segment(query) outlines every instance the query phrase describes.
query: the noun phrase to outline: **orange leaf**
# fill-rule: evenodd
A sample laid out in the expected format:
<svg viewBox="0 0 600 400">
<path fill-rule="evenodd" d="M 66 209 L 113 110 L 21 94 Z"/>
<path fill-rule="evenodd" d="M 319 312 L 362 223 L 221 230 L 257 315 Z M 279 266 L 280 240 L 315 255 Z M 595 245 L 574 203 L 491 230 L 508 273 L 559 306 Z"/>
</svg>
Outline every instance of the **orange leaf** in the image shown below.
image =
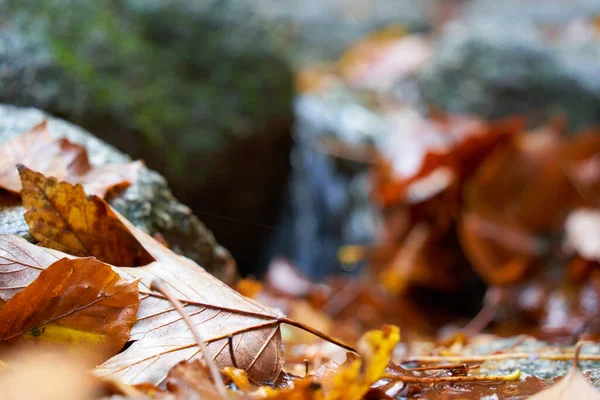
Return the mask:
<svg viewBox="0 0 600 400">
<path fill-rule="evenodd" d="M 72 260 L 64 258 L 52 264 L 45 270 L 26 288 L 12 297 L 0 310 L 0 341 L 6 343 L 19 343 L 23 342 L 44 343 L 84 349 L 91 354 L 113 355 L 119 352 L 129 338 L 129 333 L 136 321 L 135 316 L 139 306 L 137 282 L 124 280 L 107 265 L 93 258 L 84 258 Z"/>
<path fill-rule="evenodd" d="M 18 167 L 23 186 L 22 193 L 23 203 L 26 209 L 25 218 L 34 237 L 44 246 L 79 256 L 94 256 L 103 261 L 118 266 L 136 266 L 146 264 L 154 260 L 118 218 L 104 201 L 96 196 L 86 197 L 81 185 L 74 186 L 66 182 L 59 182 L 54 178 L 48 178 L 23 166 Z"/>
</svg>

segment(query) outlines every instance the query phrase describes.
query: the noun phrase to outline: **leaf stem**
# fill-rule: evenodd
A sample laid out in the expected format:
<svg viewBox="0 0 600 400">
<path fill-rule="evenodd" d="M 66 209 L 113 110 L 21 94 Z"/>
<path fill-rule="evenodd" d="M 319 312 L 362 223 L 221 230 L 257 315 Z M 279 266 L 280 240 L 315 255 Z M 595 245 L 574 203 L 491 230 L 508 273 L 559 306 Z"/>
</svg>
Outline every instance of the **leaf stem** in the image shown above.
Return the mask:
<svg viewBox="0 0 600 400">
<path fill-rule="evenodd" d="M 305 324 L 291 319 L 286 317 L 282 317 L 277 319 L 280 323 L 284 323 L 291 326 L 295 327 L 310 333 L 324 340 L 334 344 L 347 350 L 356 353 L 358 352 L 351 346 L 346 344 L 340 340 L 335 338 Z"/>
<path fill-rule="evenodd" d="M 158 292 L 165 296 L 174 306 L 190 329 L 197 343 L 201 350 L 206 363 L 212 376 L 213 380 L 221 398 L 225 400 L 229 398 L 226 388 L 219 370 L 207 351 L 204 340 L 192 323 L 187 313 L 184 309 L 180 301 L 176 297 L 171 294 L 169 290 L 161 279 L 154 279 L 151 283 L 150 289 Z"/>
</svg>

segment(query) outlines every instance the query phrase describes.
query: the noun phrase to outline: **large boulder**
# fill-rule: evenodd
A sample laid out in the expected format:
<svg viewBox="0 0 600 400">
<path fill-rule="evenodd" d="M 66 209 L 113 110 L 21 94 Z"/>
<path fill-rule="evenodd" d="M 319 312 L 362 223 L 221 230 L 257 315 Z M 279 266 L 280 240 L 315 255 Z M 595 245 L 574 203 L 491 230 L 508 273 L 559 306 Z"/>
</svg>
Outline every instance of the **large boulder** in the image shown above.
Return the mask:
<svg viewBox="0 0 600 400">
<path fill-rule="evenodd" d="M 218 276 L 223 276 L 228 266 L 234 262 L 227 251 L 216 242 L 213 235 L 198 219 L 189 208 L 179 202 L 171 192 L 164 177 L 146 167 L 142 167 L 135 182 L 111 201 L 111 205 L 121 212 L 138 227 L 150 234 L 161 233 L 173 250 L 194 260 L 211 272 Z M 92 164 L 98 166 L 106 164 L 129 162 L 130 158 L 86 131 L 65 121 L 52 117 L 41 111 L 31 108 L 22 108 L 0 104 L 0 145 L 5 142 L 25 132 L 45 119 L 48 119 L 50 133 L 57 138 L 65 137 L 74 142 L 84 145 L 88 150 Z M 24 210 L 20 201 L 0 190 L 0 233 L 16 234 L 33 241 L 24 218 Z"/>
<path fill-rule="evenodd" d="M 450 24 L 441 36 L 432 60 L 420 75 L 420 84 L 423 104 L 436 106 L 453 113 L 472 113 L 491 118 L 495 118 L 513 114 L 527 114 L 539 122 L 558 114 L 566 115 L 573 128 L 600 123 L 600 71 L 597 67 L 600 63 L 600 40 L 591 33 L 593 16 L 600 11 L 600 4 L 583 0 L 571 2 L 550 1 L 542 8 L 534 2 L 514 0 L 504 2 L 480 1 L 474 2 L 461 21 Z"/>
<path fill-rule="evenodd" d="M 250 3 L 234 0 L 191 1 L 187 0 L 108 0 L 86 1 L 64 0 L 0 0 L 0 102 L 39 108 L 91 130 L 100 138 L 165 174 L 177 196 L 201 215 L 220 240 L 227 244 L 243 266 L 255 263 L 264 238 L 272 232 L 256 227 L 274 223 L 281 193 L 288 175 L 293 86 L 291 69 L 276 49 L 276 32 L 253 16 Z"/>
</svg>

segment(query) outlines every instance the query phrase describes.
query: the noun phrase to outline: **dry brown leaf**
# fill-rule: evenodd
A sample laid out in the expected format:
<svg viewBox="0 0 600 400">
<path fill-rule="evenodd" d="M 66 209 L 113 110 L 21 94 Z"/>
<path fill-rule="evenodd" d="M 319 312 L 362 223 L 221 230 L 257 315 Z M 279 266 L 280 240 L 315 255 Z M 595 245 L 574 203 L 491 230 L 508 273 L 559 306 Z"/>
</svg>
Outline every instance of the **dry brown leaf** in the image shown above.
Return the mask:
<svg viewBox="0 0 600 400">
<path fill-rule="evenodd" d="M 142 301 L 138 315 L 138 322 L 130 334 L 134 345 L 97 368 L 97 375 L 119 379 L 129 384 L 142 383 L 161 384 L 165 380 L 169 370 L 180 361 L 189 360 L 198 355 L 200 351 L 191 332 L 171 303 L 150 289 L 152 280 L 162 279 L 178 300 L 182 302 L 194 325 L 206 342 L 208 351 L 219 367 L 235 366 L 246 370 L 251 378 L 260 382 L 271 381 L 277 377 L 283 363 L 283 351 L 280 328 L 282 322 L 297 326 L 303 325 L 287 318 L 279 312 L 266 307 L 239 294 L 212 276 L 192 261 L 173 252 L 134 226 L 100 199 L 93 196 L 93 204 L 106 212 L 93 214 L 101 225 L 116 217 L 155 261 L 143 267 L 131 268 L 114 268 L 122 276 L 129 279 L 139 279 L 140 294 Z M 62 223 L 60 215 L 69 216 L 89 204 L 81 188 L 30 172 L 33 176 L 27 187 L 33 186 L 34 196 L 47 189 L 50 193 L 46 196 L 57 201 L 50 206 L 63 212 L 42 214 L 41 219 L 47 218 L 47 225 Z M 22 251 L 34 255 L 42 250 L 38 247 L 20 242 Z M 12 280 L 12 285 L 24 285 L 29 282 L 14 282 L 14 270 L 0 275 L 0 280 Z M 99 230 L 89 225 L 81 225 L 81 235 L 97 235 Z M 119 246 L 119 241 L 109 237 L 110 231 L 101 239 L 114 240 L 115 246 Z M 318 332 L 313 332 L 322 337 L 326 336 Z M 9 268 L 15 268 L 14 262 Z"/>
<path fill-rule="evenodd" d="M 195 360 L 181 362 L 174 366 L 170 371 L 167 380 L 167 389 L 180 399 L 194 399 L 194 398 L 206 400 L 223 400 L 216 387 L 206 366 L 196 358 Z M 235 398 L 237 393 L 230 391 L 228 394 L 230 398 Z"/>
<path fill-rule="evenodd" d="M 111 164 L 94 168 L 82 175 L 77 175 L 69 176 L 67 180 L 74 184 L 81 184 L 86 194 L 91 195 L 96 195 L 102 198 L 106 198 L 111 193 L 118 192 L 126 188 L 137 179 L 137 175 L 143 164 L 140 160 L 131 163 L 121 164 Z"/>
<path fill-rule="evenodd" d="M 147 264 L 154 260 L 151 256 L 128 230 L 105 202 L 97 196 L 86 196 L 81 185 L 74 186 L 66 182 L 59 182 L 53 177 L 48 178 L 23 166 L 18 166 L 23 186 L 22 193 L 23 205 L 27 210 L 25 217 L 32 235 L 44 246 L 65 252 L 77 256 L 94 256 L 103 261 L 113 265 L 134 267 Z"/>
<path fill-rule="evenodd" d="M 21 187 L 21 183 L 18 172 L 16 168 L 16 164 L 23 164 L 36 171 L 41 171 L 46 175 L 64 179 L 67 174 L 67 168 L 64 161 L 60 156 L 61 150 L 60 144 L 53 139 L 47 130 L 47 122 L 45 121 L 36 126 L 26 133 L 0 146 L 0 187 L 17 196 L 20 194 Z"/>
<path fill-rule="evenodd" d="M 596 390 L 586 379 L 580 370 L 577 364 L 578 355 L 581 348 L 581 344 L 576 351 L 575 361 L 569 373 L 557 383 L 549 388 L 544 390 L 529 398 L 529 400 L 573 400 L 577 399 L 594 400 L 600 400 L 600 391 Z"/>
<path fill-rule="evenodd" d="M 47 121 L 43 121 L 26 133 L 0 146 L 0 186 L 16 196 L 20 195 L 21 184 L 16 166 L 22 164 L 35 171 L 73 183 L 79 183 L 83 185 L 86 193 L 105 197 L 109 192 L 125 188 L 137 179 L 137 175 L 141 165 L 140 161 L 122 164 L 113 164 L 97 167 L 91 165 L 86 148 L 65 138 L 54 140 L 48 130 Z"/>
<path fill-rule="evenodd" d="M 118 379 L 129 384 L 144 383 L 163 384 L 171 367 L 181 361 L 189 360 L 199 355 L 200 351 L 182 318 L 168 301 L 149 289 L 152 279 L 161 278 L 184 305 L 194 325 L 204 338 L 209 352 L 219 367 L 237 366 L 247 371 L 252 379 L 262 382 L 276 379 L 283 363 L 283 349 L 281 341 L 280 323 L 294 323 L 279 313 L 242 296 L 213 277 L 195 263 L 170 251 L 136 228 L 130 226 L 158 261 L 143 267 L 133 268 L 114 268 L 122 277 L 141 280 L 139 285 L 141 301 L 137 323 L 131 331 L 131 340 L 137 340 L 130 348 L 101 365 L 96 371 L 98 375 Z M 0 297 L 4 298 L 17 287 L 24 286 L 52 262 L 54 257 L 61 257 L 59 252 L 36 246 L 18 237 L 11 235 L 0 235 Z M 235 363 L 230 359 L 233 352 Z M 230 349 L 229 336 L 232 344 Z"/>
<path fill-rule="evenodd" d="M 161 277 L 184 305 L 193 323 L 205 339 L 208 350 L 219 367 L 237 366 L 248 371 L 252 378 L 259 381 L 269 381 L 277 376 L 283 363 L 283 349 L 279 324 L 283 315 L 242 296 L 219 281 L 193 262 L 172 252 L 139 231 L 152 246 L 152 254 L 157 256 L 158 261 L 144 267 L 132 268 L 114 268 L 121 276 L 132 279 L 141 279 L 140 290 L 141 303 L 138 313 L 138 321 L 131 332 L 131 340 L 138 340 L 130 348 L 100 366 L 97 371 L 99 375 L 118 379 L 126 383 L 164 383 L 170 369 L 179 362 L 189 360 L 201 353 L 192 334 L 181 317 L 170 303 L 149 288 L 153 279 Z M 26 285 L 53 261 L 54 257 L 60 257 L 60 253 L 34 245 L 21 238 L 11 235 L 0 235 L 0 298 L 6 298 L 18 288 Z M 228 338 L 231 334 L 235 364 L 231 359 Z"/>
<path fill-rule="evenodd" d="M 0 310 L 0 342 L 9 344 L 22 343 L 61 345 L 76 348 L 92 355 L 110 356 L 119 352 L 129 338 L 129 333 L 136 321 L 135 316 L 139 306 L 137 282 L 124 280 L 107 265 L 93 258 L 68 259 L 64 258 L 55 262 L 39 274 L 37 278 L 23 290 L 13 296 Z"/>
<path fill-rule="evenodd" d="M 204 339 L 208 350 L 219 367 L 236 366 L 247 371 L 252 378 L 261 382 L 271 381 L 277 377 L 283 364 L 283 348 L 279 323 L 286 318 L 282 314 L 244 297 L 222 283 L 192 261 L 178 255 L 161 245 L 148 235 L 131 225 L 123 218 L 123 222 L 157 261 L 144 267 L 119 269 L 122 275 L 134 279 L 140 279 L 140 291 L 142 302 L 138 316 L 139 321 L 132 331 L 132 339 L 137 341 L 130 348 L 99 366 L 96 371 L 99 376 L 110 376 L 128 383 L 148 382 L 158 384 L 163 382 L 169 370 L 178 362 L 192 359 L 200 354 L 200 350 L 186 324 L 171 304 L 150 289 L 151 282 L 159 277 L 183 304 L 193 323 Z"/>
</svg>

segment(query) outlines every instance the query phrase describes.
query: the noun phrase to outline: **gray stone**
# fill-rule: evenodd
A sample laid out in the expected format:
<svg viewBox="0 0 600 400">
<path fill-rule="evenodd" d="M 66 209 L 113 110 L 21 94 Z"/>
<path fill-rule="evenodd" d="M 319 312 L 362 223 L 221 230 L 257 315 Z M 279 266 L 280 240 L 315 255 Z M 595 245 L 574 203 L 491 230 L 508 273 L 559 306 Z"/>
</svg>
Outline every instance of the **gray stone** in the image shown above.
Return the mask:
<svg viewBox="0 0 600 400">
<path fill-rule="evenodd" d="M 278 31 L 254 16 L 249 2 L 237 0 L 117 0 L 78 1 L 72 0 L 0 0 L 0 102 L 42 109 L 92 131 L 100 138 L 135 158 L 144 159 L 148 165 L 164 174 L 175 194 L 193 209 L 207 216 L 206 222 L 244 266 L 254 264 L 269 231 L 255 226 L 273 224 L 289 169 L 289 150 L 291 146 L 292 96 L 293 83 L 291 69 L 277 48 Z M 238 225 L 246 223 L 251 227 L 242 232 Z"/>
<path fill-rule="evenodd" d="M 423 105 L 435 105 L 453 113 L 472 113 L 491 118 L 501 117 L 511 114 L 528 114 L 535 122 L 544 120 L 559 113 L 565 114 L 573 128 L 596 124 L 600 121 L 600 71 L 597 67 L 600 63 L 600 41 L 591 38 L 579 41 L 568 35 L 568 24 L 572 17 L 590 15 L 591 11 L 584 7 L 570 9 L 570 13 L 559 11 L 570 6 L 551 3 L 556 7 L 500 7 L 505 2 L 495 2 L 498 6 L 490 9 L 475 1 L 476 6 L 463 21 L 454 23 L 447 27 L 439 41 L 432 60 L 419 77 Z M 551 39 L 543 27 L 550 23 L 564 33 L 557 39 Z"/>
<path fill-rule="evenodd" d="M 352 44 L 375 30 L 391 25 L 402 26 L 408 30 L 422 31 L 428 27 L 434 11 L 436 0 L 367 0 L 252 0 L 253 6 L 259 15 L 281 26 L 285 33 L 282 37 L 286 44 L 286 53 L 296 67 L 321 63 L 325 60 L 334 61 Z"/>
<path fill-rule="evenodd" d="M 518 369 L 521 373 L 521 379 L 531 376 L 547 380 L 562 376 L 568 373 L 572 365 L 572 361 L 560 361 L 540 359 L 535 356 L 540 353 L 556 353 L 565 352 L 570 349 L 559 346 L 553 346 L 545 342 L 530 337 L 524 340 L 522 336 L 509 338 L 497 339 L 468 351 L 463 355 L 477 355 L 511 353 L 524 353 L 531 354 L 531 358 L 520 358 L 490 361 L 485 361 L 481 366 L 480 370 L 481 374 L 505 375 L 513 372 Z M 600 388 L 600 382 L 597 378 L 600 368 L 600 361 L 579 361 L 579 367 L 589 376 L 596 387 Z M 600 354 L 600 346 L 595 343 L 585 345 L 581 353 L 582 355 L 591 354 L 596 355 Z"/>
<path fill-rule="evenodd" d="M 111 201 L 111 205 L 123 214 L 138 227 L 150 234 L 161 233 L 173 250 L 194 260 L 214 274 L 221 275 L 226 263 L 231 261 L 227 251 L 217 244 L 212 234 L 185 205 L 181 204 L 172 194 L 164 177 L 144 166 L 140 170 L 137 181 Z M 97 165 L 128 162 L 132 159 L 98 139 L 88 132 L 72 124 L 32 108 L 22 108 L 0 104 L 0 144 L 25 132 L 44 119 L 48 119 L 50 132 L 55 138 L 65 137 L 74 142 L 84 145 L 88 150 L 91 163 Z M 0 233 L 12 233 L 33 241 L 23 216 L 24 210 L 19 200 L 0 192 Z"/>
</svg>

